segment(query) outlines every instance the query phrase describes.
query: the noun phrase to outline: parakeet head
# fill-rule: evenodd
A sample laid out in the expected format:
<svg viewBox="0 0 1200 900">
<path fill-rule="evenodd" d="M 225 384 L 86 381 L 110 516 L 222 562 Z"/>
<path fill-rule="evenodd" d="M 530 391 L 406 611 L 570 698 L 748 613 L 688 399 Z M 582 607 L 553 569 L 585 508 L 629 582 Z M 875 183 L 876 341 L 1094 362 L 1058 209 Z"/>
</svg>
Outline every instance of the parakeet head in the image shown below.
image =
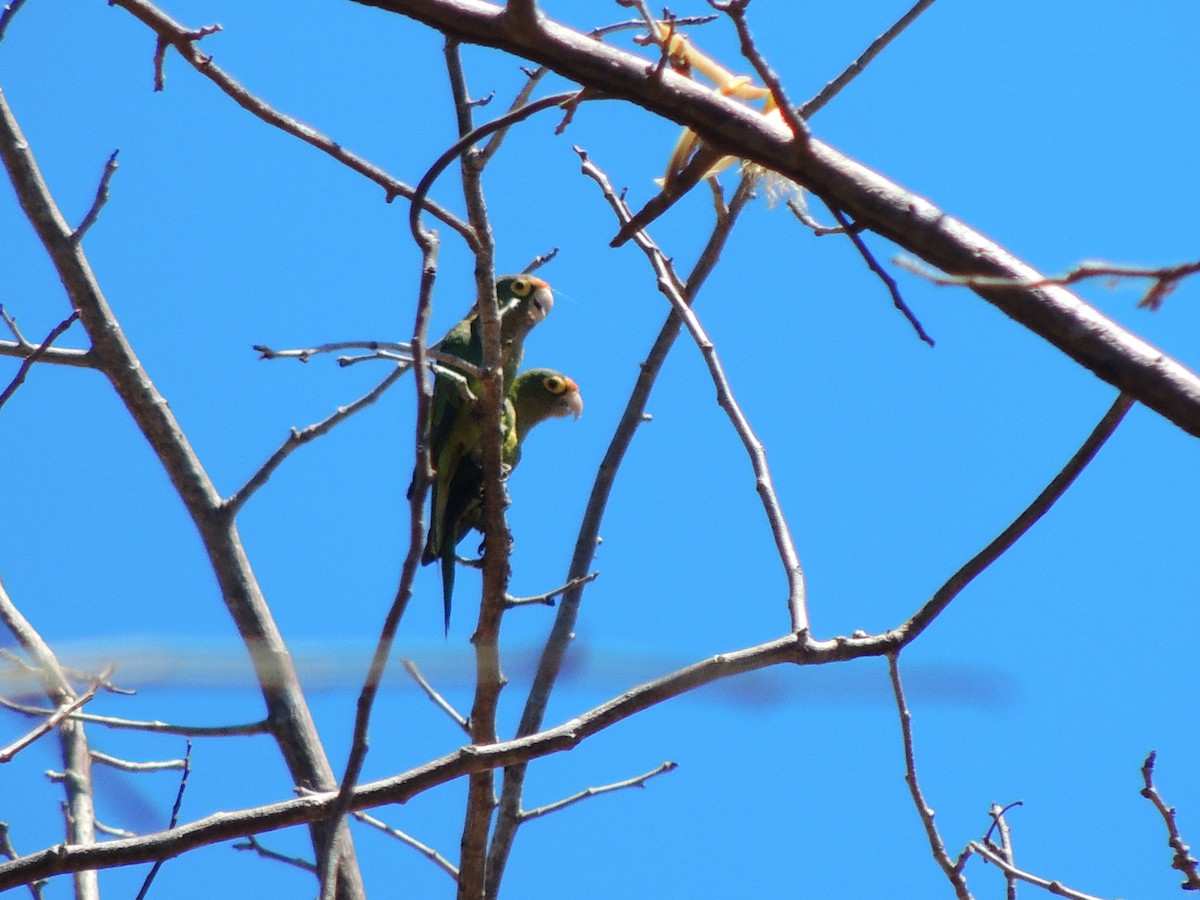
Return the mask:
<svg viewBox="0 0 1200 900">
<path fill-rule="evenodd" d="M 519 274 L 503 276 L 497 280 L 496 290 L 502 318 L 508 320 L 507 312 L 519 308 L 528 322 L 529 327 L 539 323 L 547 317 L 554 304 L 552 288 L 543 280 L 531 275 Z"/>
<path fill-rule="evenodd" d="M 517 376 L 510 392 L 516 416 L 518 443 L 522 442 L 525 436 L 533 426 L 549 418 L 559 418 L 573 415 L 577 420 L 583 412 L 583 400 L 576 382 L 560 372 L 542 368 L 525 370 Z"/>
</svg>

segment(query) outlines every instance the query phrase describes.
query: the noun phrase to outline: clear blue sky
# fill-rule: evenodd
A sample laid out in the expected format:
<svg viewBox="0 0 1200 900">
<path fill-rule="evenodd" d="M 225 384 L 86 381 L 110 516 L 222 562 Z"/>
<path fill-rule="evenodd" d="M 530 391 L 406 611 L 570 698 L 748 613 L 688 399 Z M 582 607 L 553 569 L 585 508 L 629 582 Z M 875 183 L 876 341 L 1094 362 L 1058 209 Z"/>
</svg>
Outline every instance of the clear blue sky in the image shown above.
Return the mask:
<svg viewBox="0 0 1200 900">
<path fill-rule="evenodd" d="M 406 229 L 407 204 L 385 205 L 379 188 L 242 110 L 172 54 L 165 94 L 151 93 L 153 36 L 126 12 L 96 1 L 28 4 L 0 45 L 0 82 L 68 219 L 83 216 L 108 153 L 122 150 L 110 202 L 84 244 L 111 305 L 223 494 L 234 491 L 288 434 L 362 394 L 386 369 L 259 361 L 250 346 L 297 347 L 341 339 L 401 340 L 410 335 L 420 260 Z M 1141 759 L 1158 749 L 1160 786 L 1192 842 L 1200 841 L 1200 735 L 1194 715 L 1200 486 L 1196 440 L 1138 407 L 1074 488 L 1022 542 L 967 590 L 905 655 L 922 783 L 952 853 L 985 831 L 989 804 L 1025 801 L 1011 817 L 1019 865 L 1099 896 L 1161 896 L 1176 885 L 1161 823 L 1138 791 Z M 785 210 L 750 207 L 697 306 L 768 454 L 807 576 L 817 637 L 895 626 L 1039 493 L 1114 400 L 1115 391 L 967 291 L 933 287 L 891 266 L 937 349 L 921 344 L 845 239 L 811 237 Z M 1051 274 L 1089 257 L 1157 266 L 1196 258 L 1200 12 L 1189 2 L 1078 4 L 942 0 L 811 123 L 818 137 L 926 197 Z M 677 760 L 678 772 L 526 826 L 508 868 L 506 897 L 948 896 L 905 790 L 899 732 L 881 660 L 829 672 L 780 671 L 671 702 L 532 767 L 526 803 L 532 807 Z M 108 385 L 95 373 L 41 365 L 0 415 L 0 574 L 17 603 L 53 645 L 120 656 L 140 695 L 98 699 L 96 712 L 214 724 L 260 717 L 258 692 L 195 663 L 238 658 L 238 642 L 184 509 Z M 650 196 L 678 128 L 612 101 L 583 107 L 563 137 L 547 113 L 516 129 L 486 175 L 500 270 L 514 271 L 556 246 L 560 256 L 540 273 L 556 287 L 558 305 L 527 343 L 527 364 L 559 367 L 578 380 L 588 406 L 580 422 L 552 422 L 532 436 L 513 482 L 514 594 L 535 594 L 561 583 L 596 467 L 667 307 L 637 249 L 609 250 L 614 219 L 570 147 L 579 143 L 636 202 Z M 577 633 L 590 667 L 553 696 L 547 723 L 557 723 L 674 666 L 785 633 L 785 585 L 744 451 L 718 406 L 697 348 L 682 338 L 666 366 L 613 494 Z M 310 697 L 336 771 L 343 766 L 358 679 L 395 585 L 408 522 L 403 497 L 412 467 L 412 381 L 404 380 L 378 404 L 293 456 L 242 513 L 240 531 L 281 628 L 304 662 L 333 649 L 345 676 Z M 455 136 L 439 36 L 401 18 L 347 3 L 172 0 L 163 7 L 186 25 L 224 24 L 202 47 L 251 90 L 412 184 Z M 797 101 L 811 96 L 905 10 L 905 1 L 797 6 L 758 0 L 748 14 L 761 48 Z M 289 797 L 291 786 L 273 743 L 200 740 L 183 818 Z M 8 189 L 0 188 L 0 301 L 36 340 L 67 314 L 62 289 Z M 450 639 L 443 642 L 437 573 L 422 571 L 397 653 L 422 659 L 463 710 L 478 577 L 462 573 Z M 380 697 L 364 779 L 384 777 L 457 747 L 461 734 L 401 678 Z M 310 876 L 218 846 L 166 864 L 154 895 L 311 896 Z M 1136 308 L 1139 286 L 1082 285 L 1086 300 L 1194 369 L 1200 366 L 1200 287 L 1188 282 L 1155 314 Z M 0 770 L 0 813 L 21 852 L 60 840 L 59 791 L 39 774 L 57 763 L 48 742 Z M 450 879 L 412 852 L 359 831 L 367 884 L 377 895 L 450 896 Z M 106 823 L 149 832 L 164 824 L 176 777 L 103 774 L 98 809 Z M 457 782 L 380 816 L 456 858 L 465 785 Z M 710 225 L 711 202 L 699 191 L 654 225 L 655 238 L 686 270 Z M 442 333 L 471 302 L 471 261 L 445 229 L 433 332 Z M 542 640 L 553 613 L 530 607 L 505 618 L 514 679 L 501 709 L 513 729 L 526 683 L 515 660 Z M 468 47 L 469 85 L 504 108 L 523 80 L 516 59 Z M 91 730 L 96 748 L 136 759 L 180 756 L 183 741 Z M 627 18 L 614 4 L 549 2 L 547 14 L 583 29 Z M 713 24 L 696 38 L 734 71 L 747 71 L 728 24 Z M 191 666 L 133 677 L 132 646 Z M 1002 897 L 999 874 L 974 860 L 968 869 L 977 897 Z M 143 868 L 103 875 L 107 892 L 132 896 Z M 305 833 L 264 837 L 268 846 L 306 853 Z M 453 172 L 434 188 L 437 200 L 460 209 Z M 3 717 L 0 742 L 28 723 Z M 885 262 L 896 248 L 867 239 Z M 0 387 L 17 367 L 0 358 Z"/>
</svg>

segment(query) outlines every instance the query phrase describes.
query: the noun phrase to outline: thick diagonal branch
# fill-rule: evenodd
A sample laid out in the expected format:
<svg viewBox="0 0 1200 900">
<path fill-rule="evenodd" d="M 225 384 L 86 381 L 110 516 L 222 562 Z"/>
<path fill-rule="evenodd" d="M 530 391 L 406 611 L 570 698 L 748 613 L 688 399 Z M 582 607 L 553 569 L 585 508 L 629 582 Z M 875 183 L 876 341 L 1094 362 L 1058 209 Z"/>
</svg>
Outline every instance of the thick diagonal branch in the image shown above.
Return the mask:
<svg viewBox="0 0 1200 900">
<path fill-rule="evenodd" d="M 820 141 L 796 142 L 785 128 L 735 100 L 715 95 L 693 80 L 666 69 L 651 78 L 652 62 L 544 18 L 509 16 L 503 7 L 473 0 L 355 0 L 361 3 L 414 18 L 461 40 L 501 49 L 545 65 L 567 78 L 610 97 L 629 100 L 651 112 L 691 128 L 704 142 L 735 156 L 753 161 L 796 182 L 874 231 L 949 274 L 994 276 L 1024 282 L 1035 282 L 1041 274 L 999 245 L 929 202 Z M 1200 377 L 1099 312 L 1062 286 L 1042 284 L 1035 286 L 973 286 L 977 294 L 1102 378 L 1194 435 L 1200 436 Z"/>
</svg>

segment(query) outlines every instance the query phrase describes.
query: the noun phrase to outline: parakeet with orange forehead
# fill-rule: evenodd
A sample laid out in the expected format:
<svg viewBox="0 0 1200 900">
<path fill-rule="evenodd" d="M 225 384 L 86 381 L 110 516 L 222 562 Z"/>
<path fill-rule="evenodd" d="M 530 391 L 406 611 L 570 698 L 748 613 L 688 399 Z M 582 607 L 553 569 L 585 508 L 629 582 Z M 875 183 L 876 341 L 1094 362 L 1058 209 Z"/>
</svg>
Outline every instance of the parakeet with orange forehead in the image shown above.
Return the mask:
<svg viewBox="0 0 1200 900">
<path fill-rule="evenodd" d="M 480 456 L 481 431 L 475 410 L 467 403 L 458 410 L 434 461 L 435 473 L 430 528 L 422 559 L 422 565 L 441 559 L 445 624 L 448 633 L 454 583 L 457 546 L 472 528 L 480 531 L 483 499 L 483 474 Z M 548 419 L 582 415 L 583 401 L 577 385 L 572 379 L 554 370 L 538 368 L 523 372 L 514 379 L 504 403 L 501 460 L 509 473 L 518 465 L 524 440 L 532 428 Z"/>
</svg>

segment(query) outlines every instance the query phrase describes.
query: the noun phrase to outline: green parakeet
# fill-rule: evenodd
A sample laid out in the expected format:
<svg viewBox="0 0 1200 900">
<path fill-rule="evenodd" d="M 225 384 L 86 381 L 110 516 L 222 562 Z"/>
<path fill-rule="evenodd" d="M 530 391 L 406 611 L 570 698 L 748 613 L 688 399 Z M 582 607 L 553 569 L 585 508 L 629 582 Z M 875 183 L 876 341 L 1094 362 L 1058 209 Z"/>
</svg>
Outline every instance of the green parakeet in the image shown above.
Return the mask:
<svg viewBox="0 0 1200 900">
<path fill-rule="evenodd" d="M 454 420 L 433 461 L 437 473 L 434 481 L 430 528 L 422 560 L 423 565 L 441 559 L 442 569 L 445 627 L 448 632 L 454 580 L 457 546 L 472 528 L 479 529 L 482 514 L 483 478 L 479 449 L 481 434 L 475 411 L 467 402 L 456 409 Z M 516 376 L 505 399 L 503 429 L 502 461 L 509 472 L 518 464 L 524 438 L 534 426 L 550 418 L 582 415 L 583 402 L 576 383 L 567 376 L 549 369 L 531 369 Z"/>
</svg>

